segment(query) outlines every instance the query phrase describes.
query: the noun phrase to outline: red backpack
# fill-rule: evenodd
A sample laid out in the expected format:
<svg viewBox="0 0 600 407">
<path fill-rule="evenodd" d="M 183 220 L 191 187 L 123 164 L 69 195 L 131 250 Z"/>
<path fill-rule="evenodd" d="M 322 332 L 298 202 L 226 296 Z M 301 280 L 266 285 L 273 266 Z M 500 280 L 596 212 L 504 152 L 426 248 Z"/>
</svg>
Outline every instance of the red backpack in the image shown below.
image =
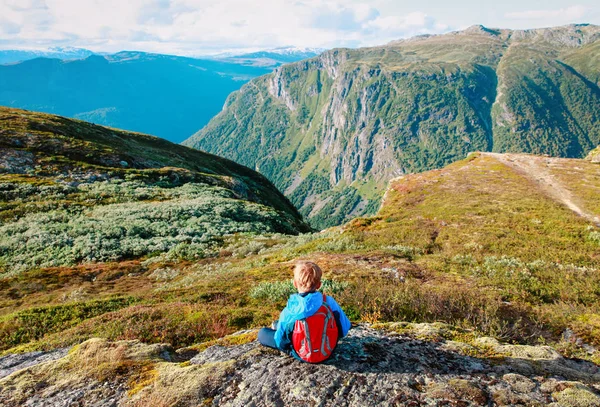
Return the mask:
<svg viewBox="0 0 600 407">
<path fill-rule="evenodd" d="M 292 344 L 294 349 L 300 358 L 305 361 L 311 363 L 317 363 L 325 361 L 331 355 L 337 344 L 338 336 L 338 330 L 334 315 L 330 308 L 326 302 L 326 297 L 323 293 L 323 303 L 316 313 L 306 318 L 298 320 L 295 323 L 292 335 Z"/>
</svg>

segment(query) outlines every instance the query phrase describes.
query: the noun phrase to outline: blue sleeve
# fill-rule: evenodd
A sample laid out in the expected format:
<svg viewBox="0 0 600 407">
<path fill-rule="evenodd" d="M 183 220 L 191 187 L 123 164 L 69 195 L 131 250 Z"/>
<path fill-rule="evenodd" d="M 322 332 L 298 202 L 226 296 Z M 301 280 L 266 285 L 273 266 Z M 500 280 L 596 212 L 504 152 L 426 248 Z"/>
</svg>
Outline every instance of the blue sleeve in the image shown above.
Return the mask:
<svg viewBox="0 0 600 407">
<path fill-rule="evenodd" d="M 340 315 L 340 320 L 343 336 L 346 336 L 351 326 L 351 323 L 341 308 L 337 303 L 331 296 L 327 296 L 326 299 L 327 305 L 331 308 L 332 312 L 338 311 Z"/>
<path fill-rule="evenodd" d="M 290 323 L 289 317 L 287 307 L 282 310 L 279 318 L 276 331 L 274 337 L 275 343 L 278 348 L 282 350 L 287 350 L 291 345 L 289 339 L 289 335 L 286 335 L 286 330 L 291 332 L 291 329 L 289 329 Z M 293 324 L 292 327 L 293 330 Z"/>
</svg>

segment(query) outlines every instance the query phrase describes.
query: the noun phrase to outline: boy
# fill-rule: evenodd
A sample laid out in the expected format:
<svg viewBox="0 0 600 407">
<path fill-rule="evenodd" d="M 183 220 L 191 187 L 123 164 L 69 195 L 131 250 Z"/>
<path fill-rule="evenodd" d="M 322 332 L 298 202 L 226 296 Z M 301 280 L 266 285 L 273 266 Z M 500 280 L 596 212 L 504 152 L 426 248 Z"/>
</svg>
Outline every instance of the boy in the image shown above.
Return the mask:
<svg viewBox="0 0 600 407">
<path fill-rule="evenodd" d="M 319 362 L 329 357 L 337 342 L 332 344 L 327 336 L 338 339 L 345 336 L 350 328 L 351 323 L 334 299 L 317 291 L 321 286 L 322 271 L 317 264 L 310 262 L 300 262 L 295 265 L 293 283 L 299 294 L 291 295 L 286 306 L 281 313 L 278 322 L 274 323 L 274 329 L 262 328 L 258 334 L 258 340 L 262 345 L 286 352 L 298 359 L 311 362 Z M 313 351 L 319 353 L 321 347 L 321 355 L 316 354 L 310 355 L 311 349 L 317 347 Z M 313 346 L 306 346 L 306 337 Z M 335 321 L 328 322 L 332 313 Z M 320 344 L 321 337 L 327 344 Z M 310 332 L 302 331 L 312 331 L 312 342 Z"/>
</svg>

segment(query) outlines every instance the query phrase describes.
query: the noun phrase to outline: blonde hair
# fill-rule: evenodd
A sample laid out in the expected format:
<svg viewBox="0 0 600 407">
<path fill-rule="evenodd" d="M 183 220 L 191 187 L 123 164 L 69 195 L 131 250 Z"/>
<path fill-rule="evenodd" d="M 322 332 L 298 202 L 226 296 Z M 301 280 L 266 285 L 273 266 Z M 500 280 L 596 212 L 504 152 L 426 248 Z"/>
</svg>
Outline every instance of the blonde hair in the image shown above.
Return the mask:
<svg viewBox="0 0 600 407">
<path fill-rule="evenodd" d="M 294 271 L 294 280 L 297 288 L 299 292 L 309 292 L 317 289 L 321 281 L 322 271 L 318 265 L 312 262 L 297 262 Z"/>
</svg>

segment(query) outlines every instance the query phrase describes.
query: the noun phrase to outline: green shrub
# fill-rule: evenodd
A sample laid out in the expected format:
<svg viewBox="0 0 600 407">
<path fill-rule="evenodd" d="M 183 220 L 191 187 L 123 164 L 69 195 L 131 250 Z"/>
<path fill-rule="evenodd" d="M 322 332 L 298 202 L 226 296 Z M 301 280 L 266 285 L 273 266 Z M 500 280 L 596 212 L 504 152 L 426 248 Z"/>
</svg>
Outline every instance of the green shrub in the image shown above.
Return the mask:
<svg viewBox="0 0 600 407">
<path fill-rule="evenodd" d="M 131 198 L 134 202 L 116 203 L 105 205 L 96 205 L 89 209 L 83 206 L 71 205 L 65 209 L 61 208 L 37 213 L 30 213 L 13 222 L 0 224 L 0 273 L 16 273 L 36 267 L 47 267 L 73 265 L 80 263 L 114 261 L 139 257 L 151 254 L 165 253 L 167 258 L 192 260 L 205 257 L 221 245 L 223 236 L 238 233 L 256 234 L 281 232 L 293 233 L 294 229 L 287 215 L 266 206 L 233 198 L 232 193 L 226 189 L 197 184 L 186 184 L 181 187 L 168 189 L 155 187 L 147 188 L 132 182 L 100 182 L 78 188 L 87 191 L 88 197 L 119 196 L 126 200 Z M 138 202 L 139 196 L 156 198 L 160 197 L 160 201 Z M 254 252 L 256 248 L 249 248 L 247 252 Z"/>
<path fill-rule="evenodd" d="M 46 335 L 61 331 L 78 324 L 87 319 L 129 306 L 137 301 L 134 297 L 124 297 L 104 300 L 96 300 L 55 306 L 37 307 L 6 315 L 0 318 L 0 351 L 5 350 L 17 345 L 40 339 Z"/>
</svg>

